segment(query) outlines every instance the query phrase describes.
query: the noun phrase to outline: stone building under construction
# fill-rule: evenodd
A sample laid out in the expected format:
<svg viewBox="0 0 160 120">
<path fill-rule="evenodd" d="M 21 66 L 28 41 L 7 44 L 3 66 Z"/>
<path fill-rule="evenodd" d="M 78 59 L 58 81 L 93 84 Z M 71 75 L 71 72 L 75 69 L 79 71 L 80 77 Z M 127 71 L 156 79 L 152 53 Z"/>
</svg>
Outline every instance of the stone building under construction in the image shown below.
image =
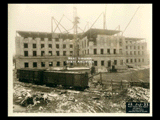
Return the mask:
<svg viewBox="0 0 160 120">
<path fill-rule="evenodd" d="M 91 58 L 96 69 L 100 69 L 104 67 L 108 68 L 114 65 L 118 69 L 126 68 L 127 65 L 142 65 L 148 63 L 147 54 L 147 44 L 144 38 L 131 38 L 122 36 L 118 33 L 122 32 L 118 30 L 96 29 L 90 29 L 82 34 L 82 33 L 77 35 L 77 44 L 78 54 L 79 58 Z M 16 49 L 16 69 L 23 68 L 46 69 L 52 67 L 63 67 L 67 65 L 70 66 L 74 63 L 68 63 L 69 58 L 74 56 L 75 49 L 74 48 L 74 34 L 51 33 L 43 32 L 20 31 L 16 31 L 17 36 L 15 41 Z M 81 63 L 80 62 L 80 66 L 88 66 L 89 64 L 85 62 Z"/>
</svg>

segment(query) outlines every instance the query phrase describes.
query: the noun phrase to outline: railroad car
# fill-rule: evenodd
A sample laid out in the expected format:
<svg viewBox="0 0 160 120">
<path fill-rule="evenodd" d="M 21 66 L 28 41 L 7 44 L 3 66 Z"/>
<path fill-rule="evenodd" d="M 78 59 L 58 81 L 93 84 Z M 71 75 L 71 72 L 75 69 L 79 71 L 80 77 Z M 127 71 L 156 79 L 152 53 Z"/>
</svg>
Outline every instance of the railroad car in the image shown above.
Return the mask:
<svg viewBox="0 0 160 120">
<path fill-rule="evenodd" d="M 29 69 L 18 69 L 17 72 L 17 79 L 18 77 L 20 82 L 21 81 L 30 83 L 41 84 L 45 84 L 47 86 L 54 86 L 61 85 L 66 88 L 70 88 L 71 87 L 76 89 L 83 90 L 88 87 L 88 73 L 86 72 L 70 71 L 63 71 L 45 70 Z"/>
<path fill-rule="evenodd" d="M 82 90 L 88 87 L 88 73 L 83 72 L 79 72 L 63 71 L 44 71 L 44 84 L 51 86 L 61 85 L 66 88 L 72 87 L 76 89 L 82 89 Z"/>
<path fill-rule="evenodd" d="M 39 84 L 43 84 L 43 72 L 44 70 L 30 69 L 18 69 L 17 72 L 17 78 L 19 78 L 19 81 L 31 83 Z"/>
</svg>

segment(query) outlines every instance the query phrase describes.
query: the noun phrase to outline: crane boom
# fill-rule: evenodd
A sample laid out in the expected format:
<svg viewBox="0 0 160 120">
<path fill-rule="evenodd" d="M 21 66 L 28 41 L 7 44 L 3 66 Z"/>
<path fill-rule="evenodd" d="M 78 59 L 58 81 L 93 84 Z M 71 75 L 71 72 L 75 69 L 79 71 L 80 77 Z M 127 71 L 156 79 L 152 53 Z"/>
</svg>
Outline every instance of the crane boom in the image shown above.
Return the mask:
<svg viewBox="0 0 160 120">
<path fill-rule="evenodd" d="M 122 33 L 122 37 L 123 35 L 123 34 L 131 22 L 136 13 L 140 7 L 141 6 L 139 6 L 133 15 L 126 27 Z"/>
</svg>

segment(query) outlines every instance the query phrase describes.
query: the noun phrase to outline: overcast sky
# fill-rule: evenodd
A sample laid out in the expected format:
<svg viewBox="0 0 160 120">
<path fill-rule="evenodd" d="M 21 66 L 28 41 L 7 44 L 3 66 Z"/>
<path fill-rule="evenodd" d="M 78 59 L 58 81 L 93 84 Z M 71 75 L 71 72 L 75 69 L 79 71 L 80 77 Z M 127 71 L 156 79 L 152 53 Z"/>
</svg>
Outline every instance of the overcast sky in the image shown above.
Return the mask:
<svg viewBox="0 0 160 120">
<path fill-rule="evenodd" d="M 140 7 L 130 24 L 123 35 L 127 37 L 135 37 L 146 38 L 148 44 L 151 44 L 152 36 L 152 5 L 150 4 L 9 4 L 8 7 L 8 32 L 9 46 L 12 50 L 13 53 L 15 53 L 15 42 L 16 30 L 27 31 L 52 32 L 51 31 L 51 18 L 52 16 L 59 21 L 61 18 L 63 14 L 68 17 L 63 17 L 61 24 L 68 30 L 73 27 L 73 24 L 66 18 L 68 18 L 73 21 L 73 7 L 77 7 L 77 14 L 80 19 L 80 23 L 78 25 L 82 30 L 86 26 L 87 22 L 89 22 L 89 26 L 91 26 L 101 13 L 105 11 L 105 6 L 106 8 L 106 25 L 107 29 L 109 29 L 114 30 L 119 24 L 120 26 L 120 30 L 123 31 L 127 25 L 136 10 L 139 5 Z M 98 20 L 93 27 L 94 28 L 98 28 L 103 29 L 103 14 Z M 56 25 L 54 23 L 53 25 L 53 29 L 54 31 Z M 79 28 L 77 32 L 82 32 Z M 68 32 L 73 33 L 73 29 Z M 60 32 L 57 28 L 56 32 Z M 66 31 L 62 28 L 61 29 L 62 31 Z M 87 27 L 86 31 L 89 28 Z M 148 46 L 149 50 L 150 46 Z"/>
</svg>

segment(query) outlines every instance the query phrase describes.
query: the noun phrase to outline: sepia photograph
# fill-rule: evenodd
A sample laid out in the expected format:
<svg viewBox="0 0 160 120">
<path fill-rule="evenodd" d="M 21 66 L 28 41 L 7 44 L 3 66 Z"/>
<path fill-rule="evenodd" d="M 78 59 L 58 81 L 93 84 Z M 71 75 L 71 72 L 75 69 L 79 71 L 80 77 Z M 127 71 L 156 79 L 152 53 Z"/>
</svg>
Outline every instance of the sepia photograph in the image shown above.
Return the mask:
<svg viewBox="0 0 160 120">
<path fill-rule="evenodd" d="M 152 44 L 152 4 L 110 4 L 106 3 L 100 4 L 36 4 L 12 4 L 8 4 L 8 116 L 152 116 Z"/>
</svg>

